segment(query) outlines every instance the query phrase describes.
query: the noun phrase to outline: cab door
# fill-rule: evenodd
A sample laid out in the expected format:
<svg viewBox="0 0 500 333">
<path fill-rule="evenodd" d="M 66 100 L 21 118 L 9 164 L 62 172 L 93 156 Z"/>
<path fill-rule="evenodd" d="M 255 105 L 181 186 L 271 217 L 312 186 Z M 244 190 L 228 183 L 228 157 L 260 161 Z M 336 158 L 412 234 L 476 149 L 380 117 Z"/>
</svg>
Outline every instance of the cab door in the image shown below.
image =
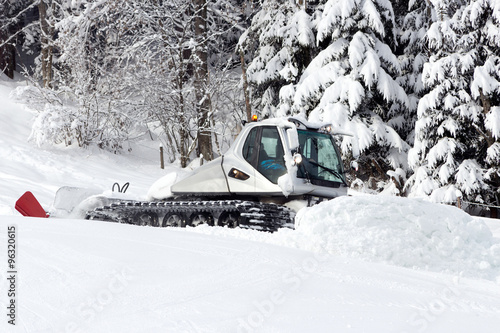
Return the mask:
<svg viewBox="0 0 500 333">
<path fill-rule="evenodd" d="M 243 144 L 234 154 L 238 157 L 234 162 L 230 160 L 234 157 L 228 156 L 224 163 L 224 169 L 229 169 L 228 178 L 228 184 L 231 192 L 237 194 L 246 194 L 253 195 L 257 194 L 278 195 L 282 195 L 281 189 L 277 184 L 279 178 L 287 172 L 284 159 L 284 151 L 279 131 L 276 126 L 256 126 L 249 131 Z"/>
<path fill-rule="evenodd" d="M 259 143 L 256 161 L 254 161 L 254 166 L 257 171 L 269 181 L 274 184 L 278 184 L 278 178 L 285 174 L 287 172 L 285 164 L 283 146 L 279 132 L 276 127 L 268 126 L 260 128 L 260 136 L 258 141 Z"/>
</svg>

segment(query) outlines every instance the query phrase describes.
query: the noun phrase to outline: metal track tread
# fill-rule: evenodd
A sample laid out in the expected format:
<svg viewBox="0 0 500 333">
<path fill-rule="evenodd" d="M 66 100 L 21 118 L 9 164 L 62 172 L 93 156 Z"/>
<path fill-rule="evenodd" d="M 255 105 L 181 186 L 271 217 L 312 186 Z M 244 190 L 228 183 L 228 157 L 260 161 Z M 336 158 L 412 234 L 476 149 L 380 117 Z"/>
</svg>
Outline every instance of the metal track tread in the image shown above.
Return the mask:
<svg viewBox="0 0 500 333">
<path fill-rule="evenodd" d="M 121 201 L 87 212 L 86 219 L 159 227 L 176 226 L 176 227 L 195 226 L 201 224 L 232 227 L 237 227 L 262 231 L 274 232 L 280 228 L 294 228 L 294 212 L 287 207 L 275 204 L 236 200 L 218 200 L 213 201 L 160 201 L 156 202 L 138 201 Z"/>
</svg>

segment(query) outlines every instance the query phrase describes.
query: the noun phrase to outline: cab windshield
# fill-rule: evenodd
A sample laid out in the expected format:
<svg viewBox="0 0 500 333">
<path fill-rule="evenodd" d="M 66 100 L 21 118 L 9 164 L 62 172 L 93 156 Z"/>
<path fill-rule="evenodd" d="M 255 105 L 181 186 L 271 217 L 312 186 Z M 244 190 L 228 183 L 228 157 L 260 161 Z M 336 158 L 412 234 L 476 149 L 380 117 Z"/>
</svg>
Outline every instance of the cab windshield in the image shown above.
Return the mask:
<svg viewBox="0 0 500 333">
<path fill-rule="evenodd" d="M 322 186 L 340 186 L 340 183 L 345 183 L 343 167 L 338 148 L 329 134 L 303 130 L 298 130 L 298 136 L 300 148 L 300 152 L 303 156 L 303 160 L 298 170 L 298 177 L 308 179 L 314 184 Z"/>
</svg>

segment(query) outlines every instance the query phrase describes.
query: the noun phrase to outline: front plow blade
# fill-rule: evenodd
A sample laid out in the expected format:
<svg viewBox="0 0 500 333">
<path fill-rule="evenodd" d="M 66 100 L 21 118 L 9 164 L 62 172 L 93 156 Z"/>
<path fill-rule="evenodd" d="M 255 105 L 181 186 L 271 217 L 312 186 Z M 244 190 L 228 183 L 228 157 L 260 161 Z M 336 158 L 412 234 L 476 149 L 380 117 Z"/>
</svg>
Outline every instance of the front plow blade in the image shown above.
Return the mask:
<svg viewBox="0 0 500 333">
<path fill-rule="evenodd" d="M 15 208 L 17 210 L 24 216 L 33 217 L 45 218 L 49 217 L 49 216 L 32 193 L 27 191 L 16 201 Z"/>
</svg>

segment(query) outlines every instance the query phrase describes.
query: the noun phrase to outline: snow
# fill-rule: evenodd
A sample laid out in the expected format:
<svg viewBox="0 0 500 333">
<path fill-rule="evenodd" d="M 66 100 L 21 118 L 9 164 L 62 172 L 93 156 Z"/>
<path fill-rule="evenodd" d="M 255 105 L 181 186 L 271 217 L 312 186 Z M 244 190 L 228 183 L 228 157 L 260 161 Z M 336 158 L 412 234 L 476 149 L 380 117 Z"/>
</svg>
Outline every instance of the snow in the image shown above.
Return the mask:
<svg viewBox="0 0 500 333">
<path fill-rule="evenodd" d="M 477 191 L 482 183 L 483 179 L 483 173 L 480 167 L 475 160 L 464 160 L 458 168 L 457 174 L 455 175 L 457 184 L 464 193 L 468 194 L 473 193 Z"/>
<path fill-rule="evenodd" d="M 294 14 L 291 20 L 292 24 L 290 31 L 288 33 L 290 37 L 285 40 L 294 40 L 295 38 L 289 38 L 292 37 L 296 37 L 297 42 L 302 46 L 309 46 L 314 45 L 314 36 L 313 29 L 311 21 L 311 18 L 305 11 L 301 10 Z"/>
<path fill-rule="evenodd" d="M 411 200 L 403 198 L 378 195 L 380 196 L 369 196 L 342 197 L 299 212 L 298 220 L 299 226 L 298 231 L 318 239 L 313 243 L 330 253 L 388 263 L 399 266 L 443 272 L 449 272 L 462 276 L 478 276 L 494 279 L 500 276 L 500 242 L 494 239 L 488 227 L 457 208 L 426 202 L 422 200 Z M 484 270 L 479 269 L 483 264 L 489 268 Z"/>
<path fill-rule="evenodd" d="M 369 26 L 373 28 L 376 32 L 382 36 L 385 36 L 385 28 L 380 16 L 378 9 L 375 7 L 374 3 L 370 0 L 365 0 L 362 6 L 362 9 L 366 16 L 369 22 Z"/>
<path fill-rule="evenodd" d="M 0 78 L 1 113 L 4 120 L 0 125 L 0 282 L 0 332 L 376 332 L 496 332 L 500 324 L 500 221 L 474 218 L 453 207 L 434 204 L 421 200 L 383 196 L 359 195 L 334 199 L 299 211 L 296 230 L 284 229 L 272 234 L 249 230 L 202 226 L 194 228 L 156 228 L 63 218 L 38 219 L 21 217 L 13 208 L 16 200 L 24 191 L 31 190 L 45 207 L 51 207 L 57 189 L 62 186 L 90 187 L 109 192 L 114 182 L 121 184 L 130 181 L 129 196 L 144 199 L 149 189 L 164 189 L 183 171 L 171 164 L 164 171 L 159 168 L 157 144 L 147 141 L 131 143 L 132 153 L 117 155 L 92 149 L 82 150 L 59 147 L 39 149 L 34 142 L 28 142 L 34 114 L 9 100 L 9 92 L 19 84 Z M 10 285 L 7 267 L 7 229 L 10 225 L 16 227 L 16 326 L 8 325 L 7 308 L 10 301 L 7 291 Z"/>
<path fill-rule="evenodd" d="M 478 98 L 480 95 L 482 93 L 487 96 L 492 94 L 500 89 L 500 83 L 491 75 L 497 70 L 494 62 L 498 59 L 493 58 L 489 58 L 486 62 L 484 66 L 479 66 L 474 69 L 474 78 L 471 84 L 471 90 L 474 98 Z"/>
<path fill-rule="evenodd" d="M 500 143 L 496 142 L 494 144 L 487 149 L 487 159 L 486 159 L 488 163 L 493 163 L 493 161 L 498 161 L 498 160 L 500 157 Z"/>
<path fill-rule="evenodd" d="M 496 139 L 500 139 L 500 107 L 492 107 L 490 111 L 486 116 L 485 123 L 486 128 L 491 132 L 492 136 Z"/>
<path fill-rule="evenodd" d="M 353 16 L 356 8 L 359 4 L 359 1 L 333 0 L 329 0 L 325 5 L 322 15 L 321 19 L 318 24 L 318 39 L 317 37 L 319 43 L 329 37 L 333 27 L 341 26 L 344 20 L 347 21 Z"/>
</svg>

